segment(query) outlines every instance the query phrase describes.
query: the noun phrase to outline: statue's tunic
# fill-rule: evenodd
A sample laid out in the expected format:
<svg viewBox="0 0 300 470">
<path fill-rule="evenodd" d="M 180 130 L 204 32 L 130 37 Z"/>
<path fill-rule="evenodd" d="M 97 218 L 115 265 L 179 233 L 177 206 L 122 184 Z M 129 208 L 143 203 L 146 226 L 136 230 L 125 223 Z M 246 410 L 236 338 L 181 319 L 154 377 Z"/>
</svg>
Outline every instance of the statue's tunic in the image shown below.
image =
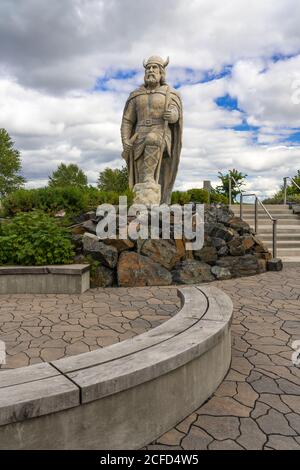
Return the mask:
<svg viewBox="0 0 300 470">
<path fill-rule="evenodd" d="M 124 110 L 121 128 L 121 135 L 123 143 L 130 140 L 134 134 L 138 134 L 129 157 L 128 163 L 130 186 L 135 184 L 141 182 L 141 173 L 140 168 L 144 158 L 143 154 L 150 137 L 155 140 L 155 144 L 159 146 L 159 150 L 163 155 L 158 180 L 162 187 L 162 202 L 170 202 L 171 191 L 174 183 L 177 171 L 181 146 L 182 118 L 182 107 L 180 98 L 177 92 L 166 85 L 162 85 L 154 90 L 150 90 L 143 86 L 131 93 L 128 99 Z M 166 108 L 171 111 L 171 120 L 166 127 L 163 117 Z M 166 98 L 168 102 L 166 107 Z"/>
</svg>

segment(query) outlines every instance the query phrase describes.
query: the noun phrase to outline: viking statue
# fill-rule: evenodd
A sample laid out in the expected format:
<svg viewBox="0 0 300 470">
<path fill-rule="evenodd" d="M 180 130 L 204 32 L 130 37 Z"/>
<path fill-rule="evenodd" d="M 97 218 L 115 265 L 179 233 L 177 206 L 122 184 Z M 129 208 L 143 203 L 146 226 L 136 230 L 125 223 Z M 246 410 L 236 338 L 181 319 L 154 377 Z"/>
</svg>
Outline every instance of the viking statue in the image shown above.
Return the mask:
<svg viewBox="0 0 300 470">
<path fill-rule="evenodd" d="M 135 202 L 149 204 L 170 203 L 172 190 L 176 177 L 181 149 L 182 133 L 182 104 L 179 94 L 165 83 L 165 72 L 169 59 L 165 61 L 157 56 L 151 56 L 144 64 L 145 70 L 144 85 L 132 92 L 127 101 L 124 109 L 121 128 L 121 135 L 123 146 L 123 156 L 127 163 L 129 174 L 129 186 L 135 191 Z"/>
</svg>

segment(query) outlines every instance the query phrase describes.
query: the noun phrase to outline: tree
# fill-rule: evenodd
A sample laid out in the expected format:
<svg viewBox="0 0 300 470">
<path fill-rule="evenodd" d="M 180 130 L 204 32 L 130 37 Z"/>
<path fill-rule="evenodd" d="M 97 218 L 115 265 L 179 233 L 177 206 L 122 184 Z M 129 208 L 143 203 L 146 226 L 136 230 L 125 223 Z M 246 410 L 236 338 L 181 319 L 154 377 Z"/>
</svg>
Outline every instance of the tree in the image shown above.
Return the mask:
<svg viewBox="0 0 300 470">
<path fill-rule="evenodd" d="M 5 129 L 1 128 L 0 131 L 0 197 L 4 197 L 8 194 L 22 187 L 25 183 L 25 179 L 19 173 L 21 169 L 21 159 L 20 154 L 18 150 L 14 148 L 14 143 L 11 139 L 8 133 Z"/>
<path fill-rule="evenodd" d="M 221 181 L 221 185 L 216 187 L 216 191 L 220 194 L 226 195 L 229 199 L 229 177 L 231 177 L 231 188 L 232 200 L 235 201 L 236 197 L 241 191 L 242 186 L 245 184 L 244 181 L 248 174 L 244 174 L 235 169 L 231 169 L 233 170 L 229 170 L 229 173 L 225 174 L 218 172 L 218 177 Z"/>
<path fill-rule="evenodd" d="M 114 191 L 120 193 L 125 192 L 128 188 L 128 171 L 126 166 L 121 169 L 116 169 L 106 168 L 101 172 L 99 174 L 98 183 L 97 185 L 100 190 L 110 191 Z"/>
<path fill-rule="evenodd" d="M 71 164 L 67 165 L 62 162 L 58 167 L 52 174 L 49 178 L 49 186 L 54 187 L 77 186 L 75 187 L 83 188 L 87 187 L 87 178 L 84 172 L 75 164 Z"/>
</svg>

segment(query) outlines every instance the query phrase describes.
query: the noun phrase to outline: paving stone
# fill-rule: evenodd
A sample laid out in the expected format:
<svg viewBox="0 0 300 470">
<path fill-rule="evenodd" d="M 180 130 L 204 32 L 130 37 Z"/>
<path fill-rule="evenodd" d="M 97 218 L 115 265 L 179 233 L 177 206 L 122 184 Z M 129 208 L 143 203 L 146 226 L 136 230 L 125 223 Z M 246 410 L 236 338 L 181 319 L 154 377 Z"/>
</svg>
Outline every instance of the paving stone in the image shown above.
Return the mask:
<svg viewBox="0 0 300 470">
<path fill-rule="evenodd" d="M 267 394 L 261 394 L 259 397 L 259 401 L 268 405 L 274 409 L 282 413 L 288 413 L 291 411 L 289 407 L 282 401 L 279 395 Z"/>
<path fill-rule="evenodd" d="M 179 423 L 176 427 L 176 429 L 185 434 L 187 434 L 191 426 L 197 418 L 197 415 L 198 414 L 194 413 L 190 415 L 185 419 Z"/>
<path fill-rule="evenodd" d="M 225 396 L 232 397 L 237 393 L 237 384 L 236 382 L 225 380 L 227 381 L 222 382 L 222 383 L 217 389 L 214 396 L 221 397 Z"/>
<path fill-rule="evenodd" d="M 227 416 L 248 417 L 250 413 L 251 408 L 245 406 L 236 401 L 232 398 L 228 397 L 221 397 L 223 398 L 213 396 L 210 400 L 199 409 L 197 411 L 198 414 L 204 414 L 216 416 Z"/>
<path fill-rule="evenodd" d="M 227 416 L 218 417 L 212 416 L 200 415 L 193 425 L 199 427 L 210 435 L 219 440 L 230 439 L 236 439 L 239 435 L 239 419 L 235 417 Z"/>
<path fill-rule="evenodd" d="M 294 412 L 300 415 L 300 394 L 296 395 L 282 395 L 282 401 Z"/>
<path fill-rule="evenodd" d="M 257 419 L 257 421 L 261 429 L 267 434 L 278 434 L 290 436 L 297 434 L 294 430 L 290 427 L 288 422 L 284 415 L 275 410 L 270 409 L 266 415 L 261 417 Z"/>
<path fill-rule="evenodd" d="M 250 416 L 254 419 L 255 419 L 261 416 L 266 415 L 270 407 L 262 403 L 258 402 L 257 401 L 255 407 L 252 411 Z"/>
<path fill-rule="evenodd" d="M 182 439 L 181 445 L 184 450 L 203 450 L 207 449 L 209 444 L 213 441 L 213 438 L 210 436 L 205 432 L 199 428 L 195 426 L 192 425 L 190 430 L 187 436 Z"/>
<path fill-rule="evenodd" d="M 300 443 L 297 443 L 296 440 L 291 437 L 288 437 L 280 435 L 271 435 L 269 438 L 268 442 L 266 445 L 269 449 L 282 450 L 300 450 Z"/>
<path fill-rule="evenodd" d="M 294 413 L 290 413 L 285 415 L 291 427 L 296 431 L 299 436 L 300 434 L 300 418 L 299 414 Z"/>
<path fill-rule="evenodd" d="M 236 401 L 237 400 L 241 403 L 249 407 L 253 408 L 255 402 L 259 395 L 253 389 L 249 384 L 245 382 L 242 382 L 237 384 L 237 393 L 234 397 Z"/>
<path fill-rule="evenodd" d="M 243 447 L 242 447 L 234 441 L 229 439 L 225 440 L 219 441 L 214 441 L 210 444 L 209 445 L 209 450 L 243 450 Z"/>
<path fill-rule="evenodd" d="M 258 426 L 254 420 L 250 418 L 241 418 L 240 422 L 241 422 L 240 430 L 241 434 L 236 441 L 240 444 L 245 448 L 249 450 L 257 450 L 255 449 L 262 450 L 267 438 L 264 433 L 260 430 Z"/>
<path fill-rule="evenodd" d="M 174 428 L 173 429 L 169 431 L 163 435 L 158 439 L 157 440 L 157 444 L 161 444 L 170 446 L 174 446 L 178 445 L 179 447 L 182 438 L 184 437 L 184 433 L 180 432 Z"/>
</svg>

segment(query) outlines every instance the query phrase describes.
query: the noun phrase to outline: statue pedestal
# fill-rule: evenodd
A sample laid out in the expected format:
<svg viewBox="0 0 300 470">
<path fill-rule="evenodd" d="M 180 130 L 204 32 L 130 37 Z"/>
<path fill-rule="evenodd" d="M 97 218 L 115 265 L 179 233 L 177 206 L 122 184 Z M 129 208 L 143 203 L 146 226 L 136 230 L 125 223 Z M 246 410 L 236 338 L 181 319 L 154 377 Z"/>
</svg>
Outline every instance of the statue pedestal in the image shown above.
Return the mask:
<svg viewBox="0 0 300 470">
<path fill-rule="evenodd" d="M 161 185 L 156 183 L 136 183 L 133 188 L 134 196 L 134 204 L 143 204 L 147 206 L 152 205 L 159 205 L 161 200 Z"/>
</svg>

